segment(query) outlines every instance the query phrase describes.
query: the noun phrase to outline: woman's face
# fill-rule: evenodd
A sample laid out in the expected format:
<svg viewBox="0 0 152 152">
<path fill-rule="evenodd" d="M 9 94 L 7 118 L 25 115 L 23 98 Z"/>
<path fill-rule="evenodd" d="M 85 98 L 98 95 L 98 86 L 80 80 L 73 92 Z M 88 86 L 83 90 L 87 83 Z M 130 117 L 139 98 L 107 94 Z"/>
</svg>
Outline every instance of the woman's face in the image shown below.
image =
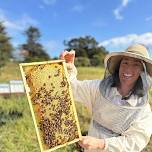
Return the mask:
<svg viewBox="0 0 152 152">
<path fill-rule="evenodd" d="M 120 85 L 124 84 L 128 86 L 133 86 L 137 80 L 140 75 L 140 74 L 143 70 L 143 68 L 142 64 L 139 59 L 137 59 L 129 57 L 124 57 L 121 61 L 119 71 L 120 84 L 122 84 Z"/>
</svg>

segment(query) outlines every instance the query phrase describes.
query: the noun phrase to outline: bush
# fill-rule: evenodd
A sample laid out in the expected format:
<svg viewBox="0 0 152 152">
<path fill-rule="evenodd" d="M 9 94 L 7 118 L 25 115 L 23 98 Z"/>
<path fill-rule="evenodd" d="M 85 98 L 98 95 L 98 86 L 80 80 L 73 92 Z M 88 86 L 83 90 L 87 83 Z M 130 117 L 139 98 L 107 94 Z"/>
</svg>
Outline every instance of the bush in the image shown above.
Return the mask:
<svg viewBox="0 0 152 152">
<path fill-rule="evenodd" d="M 89 58 L 85 57 L 76 57 L 75 60 L 75 65 L 78 66 L 90 66 L 91 65 L 90 62 Z"/>
</svg>

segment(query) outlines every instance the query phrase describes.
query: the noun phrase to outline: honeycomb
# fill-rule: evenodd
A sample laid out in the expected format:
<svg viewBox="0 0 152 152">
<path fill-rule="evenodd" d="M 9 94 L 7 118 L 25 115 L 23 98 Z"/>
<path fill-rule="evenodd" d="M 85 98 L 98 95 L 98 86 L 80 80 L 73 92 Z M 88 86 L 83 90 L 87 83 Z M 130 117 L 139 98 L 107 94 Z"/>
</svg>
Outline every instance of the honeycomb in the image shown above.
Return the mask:
<svg viewBox="0 0 152 152">
<path fill-rule="evenodd" d="M 33 118 L 34 123 L 35 125 L 39 143 L 40 145 L 41 151 L 51 151 L 67 145 L 78 141 L 81 135 L 80 130 L 79 124 L 75 107 L 72 95 L 70 84 L 68 80 L 68 76 L 65 64 L 63 60 L 57 60 L 53 61 L 47 62 L 25 63 L 20 64 L 20 68 L 25 87 Z"/>
</svg>

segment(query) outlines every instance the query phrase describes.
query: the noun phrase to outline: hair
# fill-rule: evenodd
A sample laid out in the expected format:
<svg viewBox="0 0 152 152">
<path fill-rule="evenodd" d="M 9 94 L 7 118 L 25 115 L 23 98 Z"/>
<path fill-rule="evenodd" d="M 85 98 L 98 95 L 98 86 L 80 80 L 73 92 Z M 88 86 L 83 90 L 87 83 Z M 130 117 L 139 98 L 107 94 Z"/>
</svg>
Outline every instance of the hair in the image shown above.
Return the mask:
<svg viewBox="0 0 152 152">
<path fill-rule="evenodd" d="M 139 78 L 137 80 L 131 93 L 129 96 L 122 98 L 125 100 L 129 99 L 132 94 L 137 95 L 139 97 L 143 97 L 145 94 L 145 92 L 143 88 L 143 83 L 141 78 L 139 75 Z M 112 81 L 111 87 L 118 87 L 120 84 L 119 71 L 121 60 L 118 65 L 115 69 L 114 73 L 112 75 L 113 83 Z"/>
</svg>

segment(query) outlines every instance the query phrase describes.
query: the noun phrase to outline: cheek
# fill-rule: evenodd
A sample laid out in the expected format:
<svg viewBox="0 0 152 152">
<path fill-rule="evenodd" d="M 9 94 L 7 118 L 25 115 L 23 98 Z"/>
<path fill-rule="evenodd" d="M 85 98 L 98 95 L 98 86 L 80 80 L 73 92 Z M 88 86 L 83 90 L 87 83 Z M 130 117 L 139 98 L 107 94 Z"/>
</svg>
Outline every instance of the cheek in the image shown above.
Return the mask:
<svg viewBox="0 0 152 152">
<path fill-rule="evenodd" d="M 120 66 L 119 71 L 119 76 L 120 78 L 122 74 L 126 72 L 126 68 L 124 66 Z"/>
<path fill-rule="evenodd" d="M 138 75 L 140 75 L 140 73 L 144 70 L 141 68 L 136 68 L 136 70 L 135 70 Z"/>
<path fill-rule="evenodd" d="M 135 70 L 134 73 L 135 78 L 138 79 L 139 75 L 140 77 L 141 71 L 142 70 Z"/>
<path fill-rule="evenodd" d="M 121 76 L 122 71 L 120 67 L 119 72 L 119 77 L 121 77 Z"/>
</svg>

